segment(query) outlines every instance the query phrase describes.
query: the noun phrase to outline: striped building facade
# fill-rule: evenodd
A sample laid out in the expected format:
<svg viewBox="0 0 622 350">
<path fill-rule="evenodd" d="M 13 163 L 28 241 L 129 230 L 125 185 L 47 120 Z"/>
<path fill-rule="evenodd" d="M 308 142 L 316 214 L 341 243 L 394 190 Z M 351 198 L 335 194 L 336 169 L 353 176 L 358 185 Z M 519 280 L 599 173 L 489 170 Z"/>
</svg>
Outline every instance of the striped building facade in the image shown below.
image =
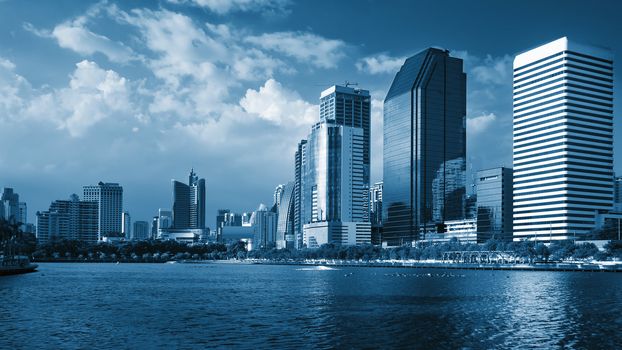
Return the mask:
<svg viewBox="0 0 622 350">
<path fill-rule="evenodd" d="M 513 191 L 514 205 L 513 224 L 513 240 L 532 239 L 544 241 L 577 238 L 590 232 L 595 227 L 595 213 L 612 210 L 613 195 L 613 54 L 607 49 L 578 44 L 564 37 L 516 56 L 514 61 L 513 98 L 513 148 L 514 170 Z"/>
</svg>

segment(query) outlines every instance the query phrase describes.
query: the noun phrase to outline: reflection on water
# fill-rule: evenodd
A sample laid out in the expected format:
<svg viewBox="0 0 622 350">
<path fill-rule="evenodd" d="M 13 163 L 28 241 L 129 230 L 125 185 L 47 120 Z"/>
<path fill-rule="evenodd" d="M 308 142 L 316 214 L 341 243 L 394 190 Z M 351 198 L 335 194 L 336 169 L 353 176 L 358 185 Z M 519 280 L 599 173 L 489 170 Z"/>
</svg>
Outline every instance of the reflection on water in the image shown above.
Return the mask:
<svg viewBox="0 0 622 350">
<path fill-rule="evenodd" d="M 270 348 L 374 348 L 383 347 L 428 348 L 614 348 L 621 343 L 622 275 L 607 273 L 533 272 L 519 271 L 474 271 L 371 268 L 342 268 L 331 270 L 285 266 L 206 264 L 189 265 L 179 264 L 42 264 L 39 273 L 0 278 L 0 348 L 202 348 L 207 347 Z"/>
</svg>

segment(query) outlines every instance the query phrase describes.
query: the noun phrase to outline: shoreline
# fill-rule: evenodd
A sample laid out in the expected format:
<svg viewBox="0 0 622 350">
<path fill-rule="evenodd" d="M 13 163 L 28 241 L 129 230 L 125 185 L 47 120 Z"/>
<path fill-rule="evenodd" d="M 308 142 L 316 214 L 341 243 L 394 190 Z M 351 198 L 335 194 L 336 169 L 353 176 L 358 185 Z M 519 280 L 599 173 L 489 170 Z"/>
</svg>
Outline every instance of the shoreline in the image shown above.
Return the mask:
<svg viewBox="0 0 622 350">
<path fill-rule="evenodd" d="M 284 261 L 249 259 L 239 260 L 235 259 L 225 260 L 191 260 L 149 261 L 104 261 L 69 259 L 58 260 L 54 259 L 42 259 L 35 262 L 40 263 L 107 263 L 111 264 L 122 263 L 134 264 L 138 263 L 155 264 L 164 264 L 168 263 L 181 264 L 232 264 L 255 265 L 280 265 L 305 266 L 350 267 L 400 268 L 413 268 L 417 269 L 426 268 L 460 270 L 485 270 L 520 271 L 547 271 L 570 272 L 622 272 L 622 263 L 600 262 L 589 263 L 585 262 L 566 262 L 522 264 L 498 264 L 492 263 L 488 264 L 470 263 L 430 262 L 406 261 L 382 261 L 378 262 L 360 261 L 328 260 Z"/>
</svg>

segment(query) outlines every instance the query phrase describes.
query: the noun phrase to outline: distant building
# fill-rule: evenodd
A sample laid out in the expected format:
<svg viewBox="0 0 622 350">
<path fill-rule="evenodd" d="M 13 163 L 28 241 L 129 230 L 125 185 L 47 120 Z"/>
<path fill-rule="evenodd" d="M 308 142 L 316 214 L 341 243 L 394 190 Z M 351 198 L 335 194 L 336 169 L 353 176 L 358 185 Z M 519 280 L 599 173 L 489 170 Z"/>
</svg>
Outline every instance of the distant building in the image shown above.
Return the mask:
<svg viewBox="0 0 622 350">
<path fill-rule="evenodd" d="M 251 222 L 252 212 L 243 212 L 241 216 L 241 226 L 249 227 L 252 226 Z"/>
<path fill-rule="evenodd" d="M 622 212 L 622 176 L 621 176 L 614 178 L 614 211 L 618 212 Z"/>
<path fill-rule="evenodd" d="M 78 196 L 74 194 L 67 200 L 57 200 L 51 203 L 49 210 L 36 213 L 37 220 L 36 227 L 37 225 L 36 235 L 39 243 L 46 243 L 54 239 L 61 239 L 78 240 L 91 243 L 96 243 L 99 239 L 98 235 L 99 221 L 98 214 L 99 212 L 97 202 L 91 201 L 80 201 Z"/>
<path fill-rule="evenodd" d="M 577 43 L 564 37 L 515 56 L 513 64 L 513 158 L 514 177 L 513 194 L 514 198 L 513 239 L 546 241 L 588 237 L 596 225 L 595 214 L 610 211 L 613 206 L 613 76 L 613 53 L 609 49 Z"/>
<path fill-rule="evenodd" d="M 443 232 L 440 232 L 435 225 L 430 225 L 428 226 L 424 236 L 426 242 L 437 243 L 443 243 L 448 242 L 453 239 L 456 239 L 462 243 L 478 243 L 477 220 L 473 218 L 474 219 L 453 220 L 445 221 L 443 224 Z"/>
<path fill-rule="evenodd" d="M 18 223 L 20 218 L 19 205 L 19 195 L 14 192 L 13 188 L 4 188 L 2 194 L 0 198 L 0 219 L 10 220 L 14 220 Z"/>
<path fill-rule="evenodd" d="M 370 187 L 369 196 L 370 219 L 371 227 L 371 243 L 375 245 L 380 245 L 382 242 L 382 195 L 383 181 L 374 184 Z"/>
<path fill-rule="evenodd" d="M 303 226 L 305 222 L 304 216 L 305 214 L 305 204 L 303 188 L 303 182 L 306 163 L 306 154 L 307 140 L 301 140 L 298 145 L 295 155 L 294 201 L 294 231 L 295 239 L 294 244 L 296 249 L 301 249 L 303 246 Z"/>
<path fill-rule="evenodd" d="M 160 208 L 158 211 L 157 222 L 157 230 L 164 230 L 169 229 L 173 227 L 173 215 L 172 211 Z"/>
<path fill-rule="evenodd" d="M 254 230 L 254 243 L 256 248 L 270 248 L 276 246 L 277 218 L 277 212 L 270 210 L 269 211 L 263 203 L 254 213 L 252 221 Z"/>
<path fill-rule="evenodd" d="M 463 59 L 452 57 L 447 50 L 428 48 L 407 59 L 394 79 L 384 101 L 383 126 L 384 141 L 383 162 L 383 240 L 389 247 L 409 244 L 425 235 L 429 227 L 440 227 L 444 222 L 464 219 L 466 187 L 466 75 L 463 70 Z"/>
<path fill-rule="evenodd" d="M 222 242 L 227 244 L 234 243 L 240 241 L 244 241 L 247 245 L 247 249 L 252 251 L 255 247 L 254 243 L 255 235 L 255 231 L 254 227 L 250 226 L 224 226 L 222 229 Z"/>
<path fill-rule="evenodd" d="M 158 226 L 159 218 L 158 216 L 154 216 L 151 221 L 151 239 L 157 239 L 158 231 Z"/>
<path fill-rule="evenodd" d="M 123 212 L 122 215 L 122 233 L 121 231 L 122 236 L 129 240 L 130 239 L 132 238 L 132 234 L 131 219 L 130 214 L 127 212 Z"/>
<path fill-rule="evenodd" d="M 477 203 L 477 226 L 478 240 L 480 243 L 492 239 L 498 239 L 508 241 L 512 240 L 512 227 L 513 199 L 512 194 L 513 172 L 511 168 L 500 167 L 491 169 L 477 171 L 476 179 Z"/>
<path fill-rule="evenodd" d="M 280 205 L 281 199 L 282 198 L 285 186 L 284 184 L 279 184 L 275 189 L 274 196 L 273 194 L 274 199 L 274 203 L 277 207 Z"/>
<path fill-rule="evenodd" d="M 149 223 L 146 221 L 135 221 L 133 225 L 133 229 L 131 237 L 132 240 L 146 240 L 150 238 Z"/>
<path fill-rule="evenodd" d="M 172 228 L 179 229 L 198 229 L 205 228 L 205 179 L 199 179 L 192 169 L 189 178 L 188 185 L 178 181 L 172 180 L 173 205 L 172 214 Z"/>
<path fill-rule="evenodd" d="M 278 219 L 276 235 L 276 247 L 279 249 L 287 248 L 292 250 L 295 246 L 294 223 L 294 182 L 290 182 L 282 186 L 282 189 L 278 203 L 277 208 Z"/>
<path fill-rule="evenodd" d="M 122 231 L 122 224 L 123 198 L 123 189 L 118 183 L 107 183 L 99 182 L 96 186 L 83 186 L 83 200 L 97 203 L 98 207 L 98 227 L 97 236 L 100 241 L 104 236 L 111 237 L 120 236 Z"/>
</svg>

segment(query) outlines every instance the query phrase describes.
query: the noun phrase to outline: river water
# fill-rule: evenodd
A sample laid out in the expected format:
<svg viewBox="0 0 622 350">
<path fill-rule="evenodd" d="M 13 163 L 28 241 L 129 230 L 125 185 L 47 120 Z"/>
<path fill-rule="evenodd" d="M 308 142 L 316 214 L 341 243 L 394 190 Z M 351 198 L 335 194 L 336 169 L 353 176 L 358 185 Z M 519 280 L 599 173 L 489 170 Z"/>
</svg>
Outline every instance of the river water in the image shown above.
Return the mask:
<svg viewBox="0 0 622 350">
<path fill-rule="evenodd" d="M 504 271 L 483 271 L 362 267 L 324 270 L 313 267 L 222 264 L 103 264 L 43 263 L 37 273 L 0 278 L 0 349 L 167 349 L 244 348 L 248 349 L 385 348 L 476 349 L 503 348 L 594 348 L 613 349 L 622 347 L 622 274 L 610 273 Z"/>
</svg>

